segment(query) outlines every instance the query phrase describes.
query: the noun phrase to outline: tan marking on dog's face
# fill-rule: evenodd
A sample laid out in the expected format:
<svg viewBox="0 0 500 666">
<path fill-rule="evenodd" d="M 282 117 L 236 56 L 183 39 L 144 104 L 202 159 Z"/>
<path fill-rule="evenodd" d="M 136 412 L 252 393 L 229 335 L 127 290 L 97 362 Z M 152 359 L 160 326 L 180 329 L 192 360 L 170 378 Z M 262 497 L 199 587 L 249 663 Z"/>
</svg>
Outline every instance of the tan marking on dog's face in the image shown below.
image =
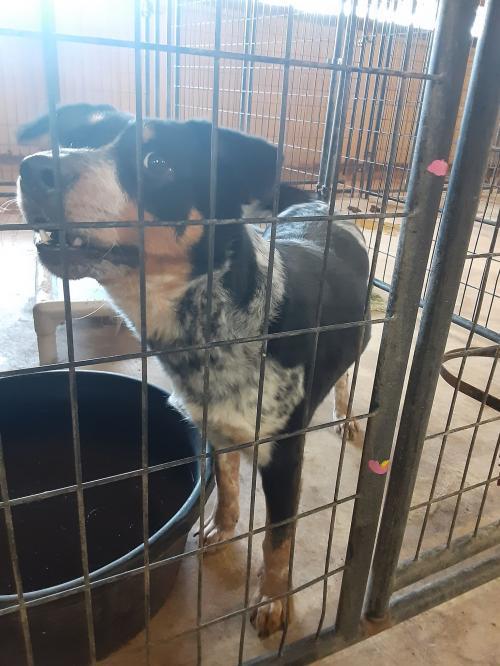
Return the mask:
<svg viewBox="0 0 500 666">
<path fill-rule="evenodd" d="M 94 164 L 85 164 L 80 175 L 65 196 L 65 214 L 68 221 L 83 222 L 138 222 L 138 204 L 128 196 L 121 187 L 112 161 L 103 160 Z M 174 288 L 185 283 L 191 271 L 189 256 L 190 248 L 199 241 L 203 233 L 203 226 L 194 225 L 186 227 L 183 234 L 178 234 L 174 227 L 146 227 L 144 231 L 145 255 L 146 259 L 145 264 L 146 273 L 152 275 L 168 275 L 174 278 Z M 82 233 L 104 247 L 119 245 L 139 247 L 140 242 L 139 231 L 137 227 L 87 229 Z M 192 209 L 189 214 L 189 219 L 196 220 L 204 218 L 198 210 Z M 153 222 L 154 218 L 148 211 L 144 211 L 144 220 Z"/>
</svg>

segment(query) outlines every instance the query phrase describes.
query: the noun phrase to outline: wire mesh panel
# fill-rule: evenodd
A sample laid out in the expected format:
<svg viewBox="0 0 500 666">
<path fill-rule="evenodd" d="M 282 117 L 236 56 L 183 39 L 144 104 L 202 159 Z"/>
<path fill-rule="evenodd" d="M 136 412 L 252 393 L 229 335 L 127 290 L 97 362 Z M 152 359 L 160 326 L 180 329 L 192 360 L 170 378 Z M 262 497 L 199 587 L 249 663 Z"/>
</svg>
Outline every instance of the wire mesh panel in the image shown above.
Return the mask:
<svg viewBox="0 0 500 666">
<path fill-rule="evenodd" d="M 1 177 L 5 198 L 0 219 L 0 267 L 10 288 L 1 333 L 0 381 L 63 371 L 64 392 L 56 406 L 67 415 L 65 475 L 45 478 L 57 461 L 26 461 L 29 479 L 40 464 L 39 481 L 27 489 L 15 486 L 8 433 L 0 432 L 0 557 L 8 563 L 0 594 L 0 632 L 11 636 L 9 664 L 67 664 L 68 649 L 75 664 L 211 664 L 309 660 L 358 638 L 392 440 L 428 262 L 432 259 L 434 220 L 445 203 L 446 179 L 430 176 L 423 155 L 449 160 L 467 67 L 476 2 L 458 12 L 455 3 L 420 0 L 296 3 L 226 0 L 170 0 L 88 3 L 81 16 L 57 0 L 40 0 L 26 17 L 11 11 L 0 31 L 5 95 L 0 106 Z M 489 520 L 498 444 L 489 438 L 497 424 L 489 412 L 498 352 L 491 354 L 476 415 L 463 423 L 462 393 L 478 332 L 490 335 L 496 325 L 496 211 L 498 145 L 493 146 L 455 313 L 472 329 L 470 337 L 457 327 L 465 353 L 452 390 L 435 400 L 437 430 L 426 437 L 434 448 L 421 468 L 429 495 L 410 509 L 422 513 L 416 556 L 442 537 L 428 516 L 444 498 L 455 502 L 446 543 L 462 538 L 465 492 L 482 492 L 474 535 L 484 539 L 481 520 Z M 60 549 L 71 548 L 76 565 L 70 572 L 51 564 L 41 583 L 29 579 L 22 512 L 50 511 L 50 502 L 65 504 L 68 517 L 54 539 Z M 329 272 L 353 243 L 363 254 L 363 236 L 369 259 L 358 309 L 328 317 L 341 286 L 328 283 Z M 135 377 L 135 403 L 96 416 L 113 392 L 105 387 L 95 400 L 97 433 L 89 435 L 84 368 Z M 185 396 L 178 420 L 189 430 L 190 450 L 177 456 L 157 448 L 159 399 L 152 384 Z M 119 547 L 105 558 L 95 533 L 96 496 L 103 505 L 124 496 L 122 512 L 108 527 Z M 39 175 L 51 197 L 34 216 L 27 192 L 20 196 L 24 221 L 15 202 L 15 182 L 49 158 Z M 472 436 L 453 490 L 439 488 L 439 470 L 453 466 L 445 461 L 448 440 L 467 432 Z M 193 492 L 163 526 L 159 511 L 182 476 Z M 333 348 L 344 371 L 325 388 L 317 388 Z M 182 160 L 172 165 L 153 143 L 164 132 Z M 46 118 L 22 145 L 16 143 L 16 130 L 43 113 Z M 316 263 L 310 268 L 286 253 L 313 243 Z M 87 446 L 95 439 L 108 465 L 93 474 Z M 113 431 L 134 444 L 131 456 L 110 445 Z M 81 138 L 82 121 L 64 113 L 83 113 L 86 131 L 103 130 L 105 138 Z M 50 241 L 38 258 L 30 240 L 34 231 Z M 74 260 L 81 251 L 99 257 L 100 269 Z M 260 170 L 250 145 L 272 156 Z M 347 263 L 342 279 L 351 286 L 359 275 Z M 189 208 L 170 208 L 180 195 L 189 198 Z M 173 530 L 173 542 L 162 546 L 165 524 Z M 254 144 L 226 128 L 265 139 Z M 150 169 L 161 175 L 161 189 L 152 185 Z M 59 263 L 46 270 L 57 244 Z M 127 627 L 129 644 L 120 645 L 120 630 Z M 279 319 L 293 301 L 291 320 Z M 379 296 L 392 285 L 391 301 Z M 215 473 L 219 495 L 211 495 Z"/>
</svg>

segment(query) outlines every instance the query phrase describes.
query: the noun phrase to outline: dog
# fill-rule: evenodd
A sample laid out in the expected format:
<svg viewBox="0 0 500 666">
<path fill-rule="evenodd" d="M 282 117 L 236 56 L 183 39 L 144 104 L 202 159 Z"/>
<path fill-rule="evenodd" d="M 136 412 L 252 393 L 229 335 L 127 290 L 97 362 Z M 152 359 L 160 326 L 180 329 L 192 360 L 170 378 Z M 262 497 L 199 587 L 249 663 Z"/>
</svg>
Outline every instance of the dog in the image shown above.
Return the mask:
<svg viewBox="0 0 500 666">
<path fill-rule="evenodd" d="M 216 172 L 216 218 L 226 222 L 214 226 L 210 341 L 227 341 L 210 347 L 208 361 L 207 435 L 215 451 L 255 441 L 262 341 L 230 342 L 261 336 L 267 309 L 269 322 L 259 435 L 258 462 L 267 508 L 267 529 L 263 545 L 263 563 L 251 621 L 261 638 L 281 629 L 292 614 L 291 601 L 286 601 L 293 518 L 298 508 L 303 432 L 315 410 L 335 385 L 337 419 L 345 418 L 347 405 L 347 371 L 369 342 L 370 326 L 332 327 L 319 333 L 314 364 L 315 331 L 282 337 L 272 335 L 316 327 L 321 273 L 324 277 L 320 326 L 364 321 L 369 267 L 368 254 L 361 231 L 350 221 L 336 221 L 331 225 L 329 254 L 323 266 L 328 223 L 311 219 L 328 214 L 328 207 L 303 191 L 284 184 L 279 189 L 279 214 L 305 220 L 277 223 L 271 295 L 266 308 L 266 279 L 269 265 L 270 233 L 252 224 L 238 222 L 236 218 L 271 214 L 278 149 L 262 139 L 219 127 Z M 94 222 L 138 221 L 135 119 L 109 106 L 65 105 L 57 110 L 60 150 L 60 181 L 62 194 L 58 197 L 52 152 L 37 152 L 21 161 L 17 196 L 25 221 L 40 230 L 57 220 L 61 197 L 65 221 L 91 224 L 66 231 L 67 278 L 94 277 L 107 291 L 112 302 L 136 331 L 140 331 L 140 239 L 138 227 L 91 227 Z M 193 223 L 173 226 L 143 226 L 148 346 L 157 353 L 175 387 L 171 400 L 200 427 L 203 420 L 205 351 L 184 349 L 205 344 L 210 235 L 207 225 Z M 196 221 L 210 218 L 210 153 L 212 125 L 204 121 L 181 122 L 145 119 L 142 130 L 142 196 L 145 221 Z M 204 544 L 216 544 L 233 537 L 239 516 L 239 450 L 215 455 L 217 505 L 202 534 Z M 60 231 L 51 231 L 37 247 L 41 262 L 55 275 L 64 276 Z M 20 143 L 41 141 L 50 128 L 47 115 L 20 129 Z M 356 429 L 355 421 L 349 421 L 349 436 Z"/>
</svg>

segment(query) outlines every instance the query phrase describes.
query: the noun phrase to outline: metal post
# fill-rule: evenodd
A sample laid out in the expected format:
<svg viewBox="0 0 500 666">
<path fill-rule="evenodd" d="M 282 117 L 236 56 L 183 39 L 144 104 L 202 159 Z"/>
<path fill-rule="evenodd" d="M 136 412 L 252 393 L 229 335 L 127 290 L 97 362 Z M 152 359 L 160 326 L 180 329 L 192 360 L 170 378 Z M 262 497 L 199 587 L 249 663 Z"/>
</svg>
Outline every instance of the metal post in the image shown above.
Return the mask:
<svg viewBox="0 0 500 666">
<path fill-rule="evenodd" d="M 368 422 L 357 488 L 359 496 L 355 503 L 348 547 L 348 567 L 343 577 L 336 628 L 346 640 L 357 635 L 374 547 L 386 476 L 373 474 L 368 465 L 370 459 L 384 460 L 390 456 L 404 380 L 429 253 L 444 180 L 429 173 L 426 168 L 434 159 L 448 159 L 466 68 L 471 39 L 470 33 L 478 0 L 469 0 L 459 3 L 452 0 L 445 0 L 441 5 L 431 62 L 431 72 L 440 78 L 428 83 L 411 176 L 406 210 L 407 218 L 403 223 L 394 273 L 393 288 L 388 304 L 388 315 L 394 318 L 384 329 L 374 383 L 370 411 L 379 410 Z"/>
<path fill-rule="evenodd" d="M 339 96 L 341 96 L 340 85 L 335 94 L 338 71 L 332 70 L 331 75 L 328 98 L 324 132 L 317 189 L 321 196 L 326 199 L 328 198 L 327 185 L 327 171 L 330 158 L 330 148 L 332 141 L 332 134 L 334 126 L 334 115 L 339 102 Z M 342 11 L 338 17 L 336 29 L 334 52 L 332 56 L 332 63 L 337 64 L 341 57 L 343 46 L 343 38 L 347 21 L 347 17 Z"/>
<path fill-rule="evenodd" d="M 254 25 L 256 21 L 256 16 L 257 4 L 255 0 L 246 0 L 244 35 L 244 53 L 249 55 L 251 46 L 254 42 Z M 240 131 L 244 131 L 246 123 L 247 96 L 250 94 L 248 76 L 251 63 L 244 61 L 242 65 L 241 92 L 240 103 L 240 110 L 239 127 Z"/>
<path fill-rule="evenodd" d="M 478 203 L 492 135 L 494 130 L 500 101 L 498 74 L 500 70 L 500 51 L 497 46 L 500 36 L 500 3 L 494 0 L 489 3 L 484 31 L 476 52 L 461 130 L 432 266 L 427 297 L 423 312 L 395 450 L 391 476 L 375 555 L 368 611 L 369 615 L 378 618 L 386 615 L 390 598 L 394 573 L 398 560 L 422 450 L 450 325 Z"/>
</svg>

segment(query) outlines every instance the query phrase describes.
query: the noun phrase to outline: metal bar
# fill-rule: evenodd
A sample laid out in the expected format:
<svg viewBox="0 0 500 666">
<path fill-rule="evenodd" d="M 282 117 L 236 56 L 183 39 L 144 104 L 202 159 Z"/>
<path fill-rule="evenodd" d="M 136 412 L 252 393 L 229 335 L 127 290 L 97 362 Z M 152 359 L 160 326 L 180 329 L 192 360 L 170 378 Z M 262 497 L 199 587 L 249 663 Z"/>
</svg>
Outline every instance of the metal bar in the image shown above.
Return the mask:
<svg viewBox="0 0 500 666">
<path fill-rule="evenodd" d="M 305 224 L 311 224 L 323 221 L 360 220 L 384 217 L 391 218 L 408 218 L 408 213 L 389 213 L 385 214 L 379 213 L 337 213 L 325 215 L 312 215 L 307 218 L 295 216 L 283 216 L 277 217 L 272 215 L 264 217 L 248 218 L 210 219 L 173 221 L 145 220 L 144 227 L 176 227 L 197 226 L 211 226 L 214 222 L 218 226 L 239 224 L 243 225 L 256 224 L 271 224 L 275 222 L 277 225 L 289 222 L 301 222 Z M 90 228 L 94 229 L 105 228 L 133 228 L 137 227 L 137 221 L 124 221 L 117 220 L 102 222 L 72 222 L 72 229 L 81 229 Z M 39 230 L 39 225 L 19 223 L 0 224 L 0 231 L 16 231 Z M 48 222 L 43 224 L 43 229 L 47 231 L 61 229 L 61 224 Z"/>
<path fill-rule="evenodd" d="M 382 120 L 384 108 L 385 95 L 387 84 L 387 77 L 383 77 L 381 81 L 380 75 L 377 75 L 374 93 L 374 100 L 377 96 L 378 92 L 378 86 L 381 82 L 381 87 L 379 100 L 376 113 L 374 127 L 371 127 L 371 145 L 367 153 L 367 160 L 369 164 L 367 176 L 367 189 L 372 189 L 373 170 L 377 155 L 378 145 L 380 137 L 380 128 Z M 392 31 L 389 36 L 386 54 L 385 65 L 389 65 L 392 57 L 395 37 Z M 376 104 L 373 104 L 372 110 L 374 110 Z"/>
<path fill-rule="evenodd" d="M 71 299 L 67 268 L 68 264 L 66 234 L 61 233 L 61 250 L 64 275 L 62 279 L 64 303 L 64 316 L 66 327 L 66 337 L 68 356 L 68 377 L 72 432 L 73 453 L 76 485 L 78 524 L 82 569 L 84 585 L 84 603 L 89 655 L 89 661 L 92 666 L 96 665 L 96 649 L 92 598 L 91 594 L 86 522 L 85 502 L 82 484 L 83 479 L 80 440 L 77 384 L 76 379 L 74 342 L 72 320 Z M 49 122 L 49 134 L 54 166 L 54 178 L 57 221 L 63 230 L 66 223 L 62 195 L 62 183 L 59 154 L 58 129 L 56 107 L 59 97 L 59 79 L 57 45 L 54 37 L 55 23 L 53 0 L 43 0 L 41 5 L 42 43 Z"/>
<path fill-rule="evenodd" d="M 160 118 L 161 100 L 160 80 L 161 72 L 161 55 L 157 48 L 155 52 L 154 69 L 154 98 L 155 116 Z M 155 0 L 154 19 L 155 17 L 155 44 L 158 45 L 161 39 L 161 25 L 160 21 L 161 7 L 160 0 Z"/>
<path fill-rule="evenodd" d="M 477 323 L 480 315 L 492 259 L 488 257 L 483 270 L 469 335 L 465 347 L 465 351 L 472 352 L 471 347 Z M 461 382 L 468 355 L 457 354 L 461 360 L 445 426 L 445 430 L 450 429 Z M 476 420 L 481 420 L 497 364 L 500 346 L 496 351 Z M 429 496 L 429 501 L 433 498 L 449 435 L 445 434 L 441 444 Z M 471 440 L 460 486 L 461 491 L 465 485 L 468 471 L 474 448 L 479 426 L 475 425 Z M 428 507 L 425 513 L 416 550 L 416 557 L 418 557 L 423 541 L 430 513 Z M 447 543 L 451 543 L 461 501 L 461 494 L 458 494 L 451 524 Z M 499 212 L 497 223 L 490 242 L 490 250 L 494 249 L 500 224 L 500 214 Z M 439 246 L 439 242 L 436 246 L 436 252 Z"/>
<path fill-rule="evenodd" d="M 144 50 L 153 50 L 157 48 L 161 51 L 173 53 L 179 55 L 192 55 L 212 58 L 217 56 L 225 60 L 231 60 L 266 63 L 265 64 L 283 65 L 287 63 L 286 58 L 275 56 L 267 56 L 256 54 L 247 54 L 239 52 L 181 46 L 177 44 L 173 45 L 163 44 L 156 45 L 141 41 L 140 48 Z M 291 58 L 288 66 L 335 71 L 343 71 L 379 74 L 385 76 L 391 76 L 412 79 L 439 80 L 437 76 L 420 72 L 412 71 L 402 72 L 396 69 L 376 68 L 369 68 L 358 66 L 344 66 L 340 64 L 316 62 Z M 108 38 L 82 36 L 55 32 L 54 37 L 57 41 L 76 43 L 113 46 L 119 48 L 134 49 L 135 45 L 134 41 Z M 24 37 L 28 38 L 39 39 L 41 35 L 35 31 L 0 28 L 0 36 Z"/>
<path fill-rule="evenodd" d="M 151 82 L 150 78 L 151 74 L 151 52 L 148 50 L 144 52 L 144 97 L 145 113 L 146 117 L 150 116 L 151 98 Z M 151 8 L 148 1 L 144 7 L 144 24 L 145 28 L 144 33 L 144 40 L 146 43 L 150 43 L 151 29 Z M 155 57 L 159 56 L 158 50 L 156 50 Z M 139 34 L 139 43 L 141 40 L 141 34 Z"/>
<path fill-rule="evenodd" d="M 423 444 L 439 374 L 440 362 L 443 355 L 474 220 L 491 138 L 495 125 L 500 97 L 500 89 L 495 83 L 500 64 L 500 51 L 496 48 L 500 34 L 500 3 L 489 3 L 485 28 L 477 49 L 463 120 L 434 258 L 428 292 L 418 335 L 394 456 L 391 475 L 374 559 L 372 583 L 369 598 L 368 615 L 377 618 L 385 617 L 388 609 L 393 577 L 400 551 Z M 473 11 L 464 19 L 465 13 L 461 2 L 461 26 L 471 30 L 466 21 L 472 18 Z M 467 9 L 473 10 L 475 3 L 470 2 Z M 447 19 L 446 13 L 441 15 L 442 21 Z M 398 512 L 393 512 L 393 506 L 398 506 Z M 458 66 L 454 58 L 454 69 Z"/>
<path fill-rule="evenodd" d="M 173 113 L 172 104 L 172 83 L 173 79 L 172 75 L 173 61 L 173 55 L 171 52 L 167 52 L 166 57 L 166 116 L 168 119 L 172 118 Z M 167 0 L 166 34 L 166 44 L 173 44 L 174 30 L 174 0 Z"/>
<path fill-rule="evenodd" d="M 329 213 L 333 213 L 335 207 L 337 186 L 340 168 L 341 142 L 338 138 L 344 131 L 348 107 L 347 91 L 350 84 L 350 75 L 342 73 L 340 78 L 333 124 L 332 141 L 330 145 L 329 159 L 335 160 L 327 164 L 327 187 L 330 193 L 329 208 Z M 315 316 L 316 325 L 320 325 L 323 308 L 323 295 L 333 227 L 332 221 L 328 221 Z M 306 389 L 303 426 L 305 427 L 311 418 L 310 409 L 310 404 L 316 367 L 319 332 L 316 332 L 313 339 L 312 357 Z M 357 20 L 356 12 L 357 0 L 353 0 L 346 29 L 346 39 L 343 52 L 343 60 L 347 63 L 352 61 L 354 49 L 354 42 L 356 34 Z M 327 549 L 324 572 L 328 570 L 335 523 L 335 509 L 332 508 Z M 292 534 L 288 587 L 290 587 L 295 548 L 296 528 L 296 522 Z M 282 655 L 288 631 L 288 616 L 285 616 L 285 623 L 278 654 Z M 343 452 L 346 442 L 346 431 L 344 430 L 342 441 L 342 450 L 337 475 L 337 483 L 340 479 L 343 465 Z M 323 618 L 327 600 L 327 582 L 326 577 L 323 582 L 323 594 L 321 624 Z M 364 334 L 363 328 L 355 366 L 355 377 L 359 361 Z M 303 460 L 303 442 L 302 447 L 299 478 L 301 480 Z M 355 384 L 354 380 L 350 395 L 351 403 Z M 366 306 L 363 317 L 367 318 Z M 331 187 L 328 186 L 331 181 Z"/>
<path fill-rule="evenodd" d="M 500 520 L 480 529 L 476 534 L 460 537 L 448 546 L 440 546 L 422 554 L 419 560 L 408 560 L 401 563 L 396 570 L 393 589 L 396 591 L 413 584 L 420 580 L 457 564 L 462 561 L 494 546 L 500 544 Z"/>
<path fill-rule="evenodd" d="M 498 554 L 471 565 L 462 567 L 458 571 L 446 573 L 439 579 L 410 592 L 397 594 L 391 603 L 390 610 L 391 620 L 398 622 L 406 620 L 433 607 L 494 579 L 500 576 L 500 555 Z"/>
<path fill-rule="evenodd" d="M 358 327 L 388 322 L 391 318 L 387 317 L 369 321 L 363 320 L 362 321 L 328 325 L 324 325 L 318 328 L 314 327 L 292 331 L 287 331 L 264 335 L 258 335 L 226 341 L 222 340 L 178 348 L 150 351 L 146 353 L 146 357 L 158 357 L 164 354 L 175 353 L 206 349 L 234 344 L 240 344 L 287 337 L 293 337 L 316 331 L 327 331 Z M 73 362 L 73 368 L 85 367 L 107 362 L 114 362 L 141 358 L 140 353 L 130 353 L 82 360 Z M 69 369 L 70 363 L 57 363 L 48 365 L 10 370 L 0 372 L 0 378 L 25 374 L 44 372 L 51 370 Z"/>
<path fill-rule="evenodd" d="M 58 592 L 54 592 L 41 596 L 36 592 L 24 593 L 26 607 L 39 606 L 57 599 L 65 598 L 78 593 L 84 589 L 83 585 L 78 583 L 82 578 L 75 580 L 75 586 Z M 153 570 L 178 562 L 198 554 L 202 550 L 206 552 L 217 548 L 220 544 L 210 544 L 197 549 L 186 551 L 176 555 L 157 560 L 149 566 Z M 100 587 L 134 575 L 139 575 L 144 572 L 145 567 L 143 565 L 123 572 L 91 581 L 91 588 Z M 287 525 L 299 519 L 313 515 L 332 508 L 333 501 L 324 505 L 296 514 L 288 519 L 271 524 L 272 528 Z M 228 544 L 243 540 L 251 535 L 263 534 L 269 527 L 263 526 L 249 532 L 236 535 L 224 543 Z M 19 610 L 19 603 L 0 608 L 0 617 L 14 613 Z M 352 501 L 356 495 L 350 495 L 338 501 L 339 505 Z M 13 599 L 18 595 L 1 596 L 2 604 L 8 600 Z M 333 575 L 330 570 L 327 575 Z"/>
<path fill-rule="evenodd" d="M 479 509 L 475 527 L 474 532 L 474 537 L 478 534 L 481 521 L 490 485 L 490 483 L 485 485 Z M 488 480 L 492 479 L 493 477 L 495 466 L 499 465 L 498 459 L 500 448 L 500 434 L 499 434 L 493 454 L 488 475 Z"/>
<path fill-rule="evenodd" d="M 414 511 L 428 506 L 431 504 L 437 503 L 447 499 L 452 498 L 465 493 L 470 492 L 478 488 L 485 487 L 485 491 L 493 482 L 499 481 L 500 475 L 499 476 L 491 477 L 485 480 L 471 485 L 466 487 L 461 490 L 456 490 L 446 494 L 438 497 L 434 497 L 432 500 L 419 503 L 410 507 L 410 511 Z M 494 420 L 498 420 L 498 416 L 497 418 Z"/>
<path fill-rule="evenodd" d="M 472 423 L 452 428 L 439 432 L 431 434 L 426 435 L 425 441 L 427 441 L 465 430 L 500 420 L 500 416 L 497 416 L 484 419 L 479 419 Z"/>
<path fill-rule="evenodd" d="M 34 666 L 34 660 L 29 621 L 25 600 L 23 588 L 23 584 L 16 542 L 15 532 L 12 509 L 9 503 L 8 481 L 2 442 L 1 433 L 0 434 L 0 496 L 4 505 L 5 503 L 4 517 L 7 539 L 12 571 L 18 603 L 19 615 L 22 630 L 25 652 L 26 662 L 27 666 Z"/>
<path fill-rule="evenodd" d="M 273 201 L 273 216 L 277 216 L 278 211 L 283 158 L 283 151 L 286 129 L 286 119 L 289 84 L 289 67 L 285 64 L 283 72 L 278 144 L 274 178 Z M 270 236 L 264 310 L 262 325 L 262 334 L 267 334 L 269 330 L 272 295 L 272 283 L 274 268 L 277 224 L 272 222 Z M 259 440 L 260 434 L 268 341 L 263 341 L 260 351 L 260 358 L 259 379 L 255 423 L 255 441 Z M 259 447 L 255 445 L 253 449 L 249 526 L 249 532 L 253 531 L 255 508 L 255 502 Z M 253 539 L 251 533 L 248 539 L 244 599 L 244 608 L 248 609 L 250 594 L 250 580 L 253 546 Z M 290 59 L 293 31 L 294 12 L 292 6 L 288 6 L 285 45 L 285 58 Z M 246 610 L 241 619 L 240 640 L 239 647 L 238 664 L 242 664 L 243 660 L 247 618 Z M 289 584 L 292 563 L 289 561 Z"/>
<path fill-rule="evenodd" d="M 326 196 L 326 186 L 327 180 L 326 176 L 329 157 L 330 145 L 332 141 L 332 135 L 334 128 L 333 120 L 335 111 L 336 97 L 335 92 L 336 88 L 337 74 L 335 70 L 332 70 L 331 74 L 327 105 L 327 110 L 320 162 L 320 170 L 318 180 L 318 191 L 322 196 Z M 333 55 L 331 61 L 334 64 L 338 63 L 342 52 L 343 36 L 347 22 L 347 17 L 342 11 L 337 18 Z"/>
<path fill-rule="evenodd" d="M 498 345 L 500 342 L 500 334 L 491 329 L 485 327 L 477 323 L 474 328 L 475 333 L 476 333 L 487 339 L 492 341 Z M 454 323 L 467 330 L 472 330 L 472 322 L 469 320 L 457 314 L 453 314 L 451 320 Z M 377 277 L 374 282 L 377 287 L 387 292 L 391 292 L 391 286 L 379 279 Z M 425 303 L 424 299 L 420 299 L 418 307 L 423 308 Z"/>
<path fill-rule="evenodd" d="M 332 122 L 332 129 L 328 151 L 325 176 L 325 188 L 321 193 L 325 199 L 330 196 L 330 191 L 335 192 L 337 188 L 340 168 L 341 149 L 345 131 L 345 125 L 349 100 L 348 92 L 350 88 L 352 72 L 346 69 L 340 73 Z M 343 61 L 346 65 L 352 62 L 354 50 L 354 44 L 356 36 L 357 20 L 354 8 L 353 8 L 348 18 L 346 29 L 345 45 L 343 53 Z M 330 212 L 334 211 L 330 206 Z"/>
<path fill-rule="evenodd" d="M 243 40 L 244 54 L 250 53 L 251 45 L 253 41 L 252 37 L 254 28 L 253 28 L 256 17 L 257 4 L 256 0 L 246 0 L 245 18 L 244 35 Z M 242 65 L 241 88 L 239 127 L 240 131 L 244 131 L 246 124 L 247 102 L 249 82 L 249 66 L 245 61 Z"/>
<path fill-rule="evenodd" d="M 427 165 L 438 157 L 447 158 L 451 147 L 454 121 L 456 117 L 465 73 L 472 25 L 477 4 L 475 0 L 458 4 L 450 0 L 444 0 L 440 9 L 438 31 L 433 47 L 431 70 L 442 82 L 427 85 L 408 196 L 407 211 L 414 214 L 412 224 L 403 224 L 394 273 L 393 289 L 388 302 L 388 315 L 398 314 L 397 318 L 384 328 L 379 354 L 370 407 L 378 407 L 378 413 L 368 421 L 358 483 L 358 492 L 362 495 L 355 503 L 349 541 L 350 562 L 342 582 L 337 627 L 344 639 L 350 639 L 357 633 L 375 542 L 386 477 L 371 473 L 367 464 L 370 459 L 384 460 L 389 457 L 397 420 L 399 405 L 416 319 L 427 259 L 430 250 L 443 181 L 426 172 Z"/>
<path fill-rule="evenodd" d="M 207 348 L 204 354 L 203 377 L 202 447 L 199 464 L 200 472 L 199 526 L 198 542 L 200 549 L 203 545 L 205 518 L 206 484 L 206 463 L 209 445 L 208 438 L 208 416 L 210 396 L 210 352 Z M 218 162 L 220 73 L 220 60 L 217 56 L 213 58 L 213 84 L 211 130 L 210 157 L 209 214 L 212 219 L 216 219 Z M 204 329 L 204 339 L 206 343 L 211 341 L 211 332 L 213 289 L 215 232 L 215 222 L 208 227 L 207 272 L 206 303 Z M 201 629 L 203 609 L 203 560 L 204 552 L 202 548 L 198 557 L 197 602 L 196 617 L 197 665 L 202 666 L 202 640 Z M 220 50 L 222 22 L 222 4 L 219 0 L 216 5 L 214 32 L 214 43 L 216 52 Z"/>
<path fill-rule="evenodd" d="M 143 154 L 142 74 L 141 51 L 138 45 L 141 38 L 141 0 L 135 0 L 134 9 L 134 26 L 136 46 L 134 53 L 135 102 L 136 120 L 135 135 L 137 186 L 137 198 L 139 250 L 139 289 L 140 311 L 140 347 L 141 369 L 141 454 L 142 524 L 144 556 L 144 588 L 143 592 L 144 612 L 145 650 L 146 666 L 150 665 L 150 622 L 151 618 L 150 597 L 149 519 L 149 479 L 148 470 L 149 460 L 148 437 L 148 388 L 147 343 L 147 287 L 145 269 L 145 237 L 144 218 L 142 152 Z"/>
<path fill-rule="evenodd" d="M 175 54 L 174 65 L 174 116 L 175 120 L 179 120 L 180 116 L 180 98 L 181 52 L 179 46 L 181 42 L 181 10 L 180 8 L 181 0 L 171 0 L 175 2 L 175 41 L 174 48 L 169 53 Z M 167 55 L 169 52 L 167 49 Z"/>
</svg>

